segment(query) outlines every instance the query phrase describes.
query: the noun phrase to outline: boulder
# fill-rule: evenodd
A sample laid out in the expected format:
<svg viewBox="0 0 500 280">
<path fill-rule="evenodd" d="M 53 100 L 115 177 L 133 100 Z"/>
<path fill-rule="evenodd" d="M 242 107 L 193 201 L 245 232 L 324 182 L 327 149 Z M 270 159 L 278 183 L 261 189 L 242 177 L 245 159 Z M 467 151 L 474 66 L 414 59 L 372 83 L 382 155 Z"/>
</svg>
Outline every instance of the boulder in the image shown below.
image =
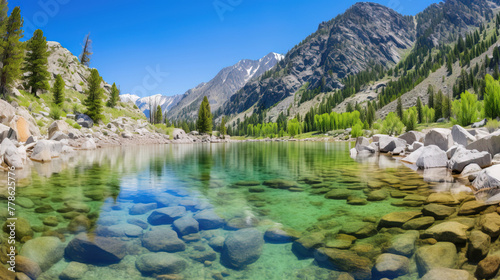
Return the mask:
<svg viewBox="0 0 500 280">
<path fill-rule="evenodd" d="M 25 274 L 31 278 L 32 279 L 36 279 L 41 275 L 42 271 L 39 265 L 34 261 L 26 257 L 22 256 L 17 256 L 16 259 L 16 272 L 21 272 Z"/>
<path fill-rule="evenodd" d="M 458 144 L 464 146 L 466 146 L 470 144 L 475 141 L 476 141 L 476 138 L 465 129 L 462 127 L 458 125 L 454 125 L 451 131 L 452 137 L 453 137 L 453 141 Z"/>
<path fill-rule="evenodd" d="M 415 230 L 410 230 L 406 232 L 406 233 L 394 236 L 391 241 L 387 252 L 408 257 L 411 257 L 415 251 L 416 247 L 415 243 L 419 236 L 419 232 Z"/>
<path fill-rule="evenodd" d="M 86 138 L 82 144 L 81 143 L 80 149 L 85 150 L 93 150 L 97 149 L 97 146 L 93 138 Z"/>
<path fill-rule="evenodd" d="M 406 162 L 412 164 L 416 164 L 416 163 L 422 154 L 423 150 L 424 152 L 424 147 L 423 149 L 422 147 L 417 149 L 401 160 L 404 162 Z"/>
<path fill-rule="evenodd" d="M 136 204 L 135 204 L 130 208 L 129 213 L 129 215 L 142 215 L 148 213 L 148 212 L 156 209 L 157 207 L 157 203 L 148 203 L 146 204 L 140 203 Z"/>
<path fill-rule="evenodd" d="M 375 153 L 375 149 L 369 145 L 371 144 L 368 138 L 362 137 L 358 137 L 356 142 L 355 149 L 357 153 L 360 153 L 364 151 L 368 151 L 371 153 Z"/>
<path fill-rule="evenodd" d="M 118 263 L 126 256 L 126 244 L 122 241 L 118 239 L 91 235 L 84 233 L 80 233 L 74 237 L 74 239 L 70 241 L 65 250 L 65 256 L 67 259 L 83 263 L 94 264 L 99 264 Z"/>
<path fill-rule="evenodd" d="M 26 119 L 20 116 L 15 116 L 8 125 L 16 132 L 17 137 L 17 141 L 22 142 L 26 142 L 26 141 L 31 135 L 30 129 L 29 128 L 29 124 L 26 120 Z"/>
<path fill-rule="evenodd" d="M 60 260 L 62 259 L 64 252 L 64 245 L 59 238 L 55 237 L 40 237 L 27 241 L 23 246 L 21 250 L 20 255 L 30 259 L 38 264 L 42 271 L 46 271 L 47 270 Z"/>
<path fill-rule="evenodd" d="M 463 148 L 463 146 L 459 145 L 455 145 L 453 146 L 447 151 L 446 152 L 448 159 L 451 159 L 455 154 L 458 148 L 461 147 Z"/>
<path fill-rule="evenodd" d="M 416 163 L 416 164 L 419 169 L 426 169 L 433 168 L 446 167 L 448 162 L 448 158 L 445 151 L 434 145 L 426 145 L 422 150 L 422 152 Z"/>
<path fill-rule="evenodd" d="M 427 216 L 431 216 L 438 220 L 443 220 L 447 218 L 454 213 L 455 213 L 456 209 L 455 207 L 451 207 L 443 205 L 437 204 L 431 203 L 433 204 L 428 204 L 423 207 L 422 212 L 423 214 Z"/>
<path fill-rule="evenodd" d="M 479 226 L 482 231 L 488 234 L 492 237 L 498 237 L 500 234 L 500 216 L 498 213 L 494 212 L 493 213 L 489 213 L 481 216 L 480 220 L 479 221 Z"/>
<path fill-rule="evenodd" d="M 437 244 L 420 247 L 416 252 L 416 261 L 419 274 L 422 276 L 424 275 L 433 269 L 438 268 L 456 268 L 458 259 L 457 250 L 454 244 L 449 242 L 437 242 Z"/>
<path fill-rule="evenodd" d="M 52 158 L 59 157 L 60 153 L 61 153 L 63 148 L 63 144 L 60 142 L 53 141 L 47 140 L 41 140 L 36 143 L 36 144 L 32 152 L 31 157 L 32 160 L 40 162 L 47 162 L 52 160 Z"/>
<path fill-rule="evenodd" d="M 165 253 L 164 251 L 159 253 L 150 253 L 139 256 L 136 260 L 136 267 L 144 276 L 155 275 L 174 274 L 178 274 L 184 271 L 187 267 L 187 262 L 183 259 L 179 257 L 174 254 Z"/>
<path fill-rule="evenodd" d="M 420 230 L 429 228 L 435 221 L 434 217 L 429 216 L 425 216 L 425 217 L 416 218 L 409 221 L 404 224 L 403 224 L 402 228 L 406 230 Z"/>
<path fill-rule="evenodd" d="M 199 224 L 191 215 L 187 215 L 174 221 L 173 224 L 174 229 L 179 235 L 184 236 L 182 235 L 187 235 L 200 232 L 199 231 Z"/>
<path fill-rule="evenodd" d="M 430 145 L 436 146 L 441 149 L 441 150 L 446 151 L 453 146 L 454 142 L 453 141 L 453 137 L 451 133 L 451 130 L 442 128 L 434 128 L 436 129 L 432 129 L 426 134 L 424 142 L 425 147 L 426 146 L 432 146 Z"/>
<path fill-rule="evenodd" d="M 474 262 L 478 262 L 485 258 L 489 251 L 491 243 L 491 237 L 479 230 L 473 230 L 470 235 L 469 240 L 467 253 L 467 257 L 470 261 Z"/>
<path fill-rule="evenodd" d="M 420 142 L 423 141 L 424 137 L 423 133 L 416 131 L 408 131 L 397 138 L 405 140 L 408 145 L 412 145 L 416 142 Z"/>
<path fill-rule="evenodd" d="M 383 135 L 385 136 L 380 136 L 379 141 L 380 152 L 386 152 L 384 153 L 393 152 L 396 148 L 401 148 L 405 149 L 407 144 L 405 140 L 389 136 Z"/>
<path fill-rule="evenodd" d="M 465 178 L 469 178 L 469 176 L 473 176 L 474 179 L 478 177 L 477 176 L 482 169 L 478 164 L 473 163 L 468 165 L 462 170 L 460 176 Z"/>
<path fill-rule="evenodd" d="M 326 263 L 333 266 L 338 270 L 347 272 L 352 275 L 355 279 L 360 280 L 367 280 L 372 279 L 372 264 L 369 258 L 360 256 L 354 252 L 346 250 L 335 249 L 331 248 L 320 248 L 315 255 L 316 261 L 320 263 Z"/>
<path fill-rule="evenodd" d="M 434 268 L 425 274 L 420 280 L 442 280 L 446 279 L 461 280 L 473 280 L 473 276 L 472 278 L 468 271 L 464 270 L 445 268 Z"/>
<path fill-rule="evenodd" d="M 33 235 L 34 234 L 29 221 L 23 217 L 19 217 L 18 219 L 17 217 L 15 232 L 16 230 L 16 238 L 17 240 L 21 240 L 25 237 L 32 237 Z M 11 232 L 10 228 L 6 226 L 10 223 L 6 222 L 5 222 L 2 228 L 4 232 L 9 233 Z"/>
<path fill-rule="evenodd" d="M 467 234 L 468 226 L 462 224 L 454 221 L 447 221 L 449 222 L 444 222 L 431 227 L 424 232 L 424 236 L 430 237 L 435 239 L 438 241 L 446 241 L 454 243 L 465 243 L 467 240 Z"/>
<path fill-rule="evenodd" d="M 280 226 L 273 226 L 266 230 L 264 237 L 266 241 L 266 242 L 273 243 L 287 243 L 292 242 L 296 240 L 300 237 L 299 233 L 295 231 L 290 229 L 286 229 Z"/>
<path fill-rule="evenodd" d="M 459 207 L 458 215 L 473 215 L 478 214 L 490 206 L 480 201 L 474 200 L 471 201 L 468 201 L 461 205 L 460 209 Z"/>
<path fill-rule="evenodd" d="M 94 124 L 94 122 L 88 115 L 84 114 L 80 114 L 76 116 L 76 121 L 81 127 L 88 128 L 92 128 Z"/>
<path fill-rule="evenodd" d="M 474 128 L 478 128 L 483 127 L 487 124 L 488 120 L 486 119 L 484 119 L 480 121 L 472 124 L 471 127 Z"/>
<path fill-rule="evenodd" d="M 499 189 L 500 187 L 500 165 L 494 165 L 481 171 L 477 177 L 473 182 L 472 184 L 476 190 L 481 191 L 485 191 L 491 189 Z"/>
<path fill-rule="evenodd" d="M 500 257 L 496 255 L 491 255 L 482 260 L 478 263 L 475 275 L 478 279 L 490 279 L 494 277 L 495 277 L 498 272 L 500 265 Z"/>
<path fill-rule="evenodd" d="M 226 237 L 222 251 L 221 260 L 222 263 L 227 266 L 237 268 L 242 268 L 257 261 L 260 257 L 264 243 L 263 235 L 257 229 L 243 229 L 231 233 Z"/>
<path fill-rule="evenodd" d="M 16 273 L 13 272 L 7 269 L 5 266 L 1 265 L 0 268 L 0 280 L 12 280 L 16 279 Z M 0 101 L 2 101 L 1 98 Z"/>
<path fill-rule="evenodd" d="M 23 160 L 21 155 L 16 147 L 12 142 L 12 141 L 7 138 L 6 138 L 2 141 L 0 149 L 0 158 L 3 156 L 4 161 L 7 165 L 11 167 L 15 167 L 17 169 L 22 169 L 24 164 L 23 165 Z"/>
<path fill-rule="evenodd" d="M 82 263 L 76 262 L 70 262 L 64 270 L 63 270 L 59 276 L 59 280 L 73 280 L 84 279 L 84 274 L 89 270 L 88 265 Z"/>
<path fill-rule="evenodd" d="M 49 126 L 48 131 L 48 138 L 51 139 L 54 135 L 56 132 L 60 132 L 64 134 L 68 134 L 70 129 L 69 125 L 66 121 L 60 120 L 56 120 Z"/>
<path fill-rule="evenodd" d="M 478 140 L 466 146 L 467 150 L 476 150 L 482 152 L 489 152 L 492 156 L 497 154 L 500 153 L 500 131 L 498 131 Z"/>
<path fill-rule="evenodd" d="M 186 247 L 185 243 L 180 239 L 178 237 L 177 233 L 169 228 L 158 227 L 151 230 L 145 233 L 142 237 L 142 245 L 149 250 L 155 252 L 163 251 L 172 253 L 175 252 L 184 251 Z"/>
<path fill-rule="evenodd" d="M 373 275 L 382 278 L 384 277 L 392 279 L 392 278 L 396 278 L 403 275 L 408 274 L 409 270 L 410 262 L 407 257 L 388 253 L 384 253 L 377 257 L 375 264 L 373 268 Z"/>
<path fill-rule="evenodd" d="M 208 209 L 202 211 L 197 213 L 194 215 L 194 219 L 199 223 L 200 230 L 207 230 L 220 228 L 224 226 L 225 222 L 225 220 L 215 213 L 214 210 Z"/>
<path fill-rule="evenodd" d="M 461 173 L 466 166 L 470 164 L 476 164 L 483 168 L 490 166 L 492 163 L 492 157 L 490 153 L 486 152 L 482 152 L 467 150 L 464 148 L 458 148 L 453 156 L 448 163 L 448 168 L 457 173 Z"/>
<path fill-rule="evenodd" d="M 0 123 L 6 125 L 8 125 L 13 118 L 14 118 L 16 111 L 14 107 L 4 100 L 0 99 Z"/>
<path fill-rule="evenodd" d="M 403 224 L 411 220 L 412 219 L 420 217 L 423 214 L 419 211 L 409 211 L 405 212 L 393 212 L 386 215 L 382 217 L 379 223 L 379 227 L 399 227 L 403 226 Z"/>
<path fill-rule="evenodd" d="M 172 224 L 176 219 L 181 218 L 181 217 L 186 215 L 186 211 L 185 207 L 181 206 L 174 206 L 170 207 L 166 207 L 157 209 L 150 214 L 148 218 L 148 222 L 152 225 L 157 225 Z"/>
</svg>

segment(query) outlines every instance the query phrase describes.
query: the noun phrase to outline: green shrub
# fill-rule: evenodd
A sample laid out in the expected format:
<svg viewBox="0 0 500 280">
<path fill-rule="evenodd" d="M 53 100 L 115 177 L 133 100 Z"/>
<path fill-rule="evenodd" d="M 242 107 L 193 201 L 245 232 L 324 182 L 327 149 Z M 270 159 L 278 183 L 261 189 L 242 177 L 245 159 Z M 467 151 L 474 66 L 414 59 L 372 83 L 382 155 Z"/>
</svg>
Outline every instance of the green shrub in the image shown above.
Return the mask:
<svg viewBox="0 0 500 280">
<path fill-rule="evenodd" d="M 62 112 L 61 108 L 55 105 L 50 108 L 50 110 L 49 117 L 55 120 L 59 120 L 61 118 Z"/>
<path fill-rule="evenodd" d="M 351 137 L 353 138 L 357 138 L 361 136 L 363 136 L 363 131 L 361 122 L 358 122 L 357 124 L 352 127 L 351 133 Z"/>
<path fill-rule="evenodd" d="M 477 120 L 478 114 L 478 107 L 477 96 L 466 91 L 461 94 L 461 99 L 454 101 L 452 106 L 453 110 L 453 114 L 455 115 L 457 123 L 462 126 L 467 126 L 471 124 Z"/>
<path fill-rule="evenodd" d="M 416 107 L 412 107 L 404 111 L 403 116 L 403 122 L 406 127 L 406 132 L 415 130 L 416 127 L 418 122 L 418 114 L 417 109 Z"/>
<path fill-rule="evenodd" d="M 74 123 L 73 126 L 73 128 L 80 130 L 81 128 L 81 127 L 78 123 Z"/>
<path fill-rule="evenodd" d="M 38 127 L 42 127 L 46 124 L 45 123 L 41 118 L 40 120 L 36 120 L 38 121 L 36 122 Z"/>
<path fill-rule="evenodd" d="M 392 135 L 398 135 L 402 133 L 404 129 L 405 125 L 403 123 L 397 116 L 394 112 L 390 112 L 387 116 L 385 120 L 383 121 L 381 131 L 383 134 Z"/>
<path fill-rule="evenodd" d="M 489 120 L 486 126 L 486 127 L 490 133 L 492 133 L 498 129 L 500 128 L 500 123 L 499 121 L 495 119 L 496 120 Z"/>
</svg>

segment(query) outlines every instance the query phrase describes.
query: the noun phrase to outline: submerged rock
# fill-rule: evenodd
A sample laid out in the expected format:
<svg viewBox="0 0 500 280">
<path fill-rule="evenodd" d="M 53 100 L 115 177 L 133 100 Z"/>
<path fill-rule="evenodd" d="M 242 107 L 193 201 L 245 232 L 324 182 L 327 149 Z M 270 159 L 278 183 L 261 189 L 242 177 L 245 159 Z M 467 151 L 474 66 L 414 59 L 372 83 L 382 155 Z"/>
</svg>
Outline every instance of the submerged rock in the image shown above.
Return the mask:
<svg viewBox="0 0 500 280">
<path fill-rule="evenodd" d="M 264 243 L 263 235 L 257 229 L 243 229 L 229 234 L 226 239 L 222 250 L 221 261 L 224 265 L 237 268 L 242 268 L 257 261 L 260 257 Z"/>
<path fill-rule="evenodd" d="M 478 263 L 477 268 L 475 274 L 476 277 L 480 279 L 489 279 L 493 278 L 497 274 L 500 267 L 500 257 L 496 255 L 490 255 L 492 256 L 488 256 L 484 259 Z"/>
<path fill-rule="evenodd" d="M 416 253 L 416 259 L 418 271 L 420 275 L 424 275 L 433 269 L 438 268 L 455 268 L 457 264 L 458 258 L 457 252 L 456 248 L 454 244 L 449 242 L 439 242 L 433 245 L 424 246 L 418 249 Z"/>
<path fill-rule="evenodd" d="M 63 270 L 59 276 L 59 280 L 71 280 L 84 279 L 85 274 L 89 269 L 87 265 L 82 263 L 76 262 L 70 262 L 67 267 Z"/>
<path fill-rule="evenodd" d="M 469 273 L 465 270 L 454 269 L 446 268 L 434 268 L 424 275 L 420 280 L 442 280 L 446 279 L 461 280 L 471 280 L 473 279 Z"/>
<path fill-rule="evenodd" d="M 129 213 L 131 215 L 142 215 L 148 213 L 148 212 L 156 209 L 157 207 L 157 203 L 150 203 L 146 204 L 140 203 L 139 204 L 135 204 L 130 208 Z"/>
<path fill-rule="evenodd" d="M 457 208 L 453 207 L 437 204 L 433 203 L 432 204 L 428 204 L 423 207 L 422 212 L 423 214 L 427 216 L 431 216 L 438 220 L 442 220 L 445 219 L 454 213 L 455 213 L 456 209 Z"/>
<path fill-rule="evenodd" d="M 62 242 L 56 237 L 40 237 L 30 240 L 24 244 L 21 250 L 20 255 L 28 258 L 33 261 L 37 263 L 43 271 L 47 270 L 53 265 L 63 258 L 64 250 L 64 246 Z"/>
<path fill-rule="evenodd" d="M 280 226 L 275 226 L 266 230 L 264 237 L 266 241 L 266 242 L 273 243 L 287 243 L 292 242 L 300 238 L 300 233 L 297 232 L 291 229 L 286 229 Z"/>
<path fill-rule="evenodd" d="M 460 223 L 452 221 L 444 222 L 440 224 L 434 226 L 425 231 L 424 235 L 435 239 L 439 241 L 447 241 L 455 243 L 462 243 L 466 242 L 467 238 L 467 233 L 468 227 Z"/>
<path fill-rule="evenodd" d="M 168 228 L 154 228 L 154 229 L 145 233 L 142 237 L 142 245 L 149 250 L 155 252 L 162 251 L 169 252 L 173 253 L 174 252 L 184 251 L 186 247 L 185 243 L 179 238 L 176 232 Z"/>
<path fill-rule="evenodd" d="M 405 223 L 412 219 L 416 218 L 421 216 L 423 214 L 419 211 L 408 211 L 406 212 L 393 212 L 386 215 L 382 217 L 379 223 L 379 227 L 401 227 Z"/>
<path fill-rule="evenodd" d="M 390 253 L 401 255 L 408 257 L 411 257 L 415 251 L 416 248 L 415 243 L 419 236 L 419 232 L 415 230 L 410 230 L 403 234 L 398 235 L 394 236 L 390 243 L 391 244 L 387 251 Z"/>
<path fill-rule="evenodd" d="M 93 264 L 116 263 L 123 259 L 126 253 L 126 246 L 124 242 L 117 239 L 91 235 L 84 233 L 79 233 L 74 239 L 70 241 L 65 250 L 65 254 L 66 258 L 79 262 Z"/>
<path fill-rule="evenodd" d="M 186 215 L 186 211 L 185 207 L 179 206 L 175 206 L 171 207 L 167 207 L 158 209 L 152 212 L 148 218 L 148 222 L 152 225 L 159 225 L 172 224 L 176 219 L 181 218 L 181 217 Z"/>
<path fill-rule="evenodd" d="M 323 247 L 325 237 L 323 233 L 319 232 L 314 232 L 303 236 L 297 240 L 293 242 L 292 246 L 292 250 L 300 257 L 312 257 L 317 248 Z"/>
<path fill-rule="evenodd" d="M 220 228 L 224 226 L 225 222 L 225 220 L 215 213 L 214 210 L 208 209 L 202 211 L 197 213 L 194 215 L 194 219 L 199 223 L 200 230 L 207 230 Z"/>
<path fill-rule="evenodd" d="M 150 253 L 139 256 L 136 261 L 136 266 L 139 271 L 144 275 L 148 276 L 149 275 L 175 274 L 183 272 L 187 267 L 187 262 L 183 259 L 179 257 L 174 254 L 165 253 L 164 251 L 159 253 Z"/>
<path fill-rule="evenodd" d="M 473 230 L 470 235 L 467 253 L 467 256 L 469 260 L 474 262 L 478 262 L 486 257 L 489 251 L 491 243 L 491 237 L 484 233 L 479 230 Z"/>
<path fill-rule="evenodd" d="M 407 257 L 388 253 L 384 253 L 379 256 L 376 260 L 375 265 L 373 271 L 374 276 L 379 276 L 380 278 L 384 277 L 392 279 L 392 278 L 396 278 L 403 275 L 408 274 L 409 270 L 410 262 Z"/>
<path fill-rule="evenodd" d="M 320 263 L 328 263 L 332 265 L 338 269 L 349 273 L 356 279 L 367 280 L 372 278 L 372 264 L 370 260 L 366 257 L 362 257 L 352 251 L 335 249 L 331 248 L 322 248 L 318 250 L 316 255 L 315 253 L 315 259 Z"/>
<path fill-rule="evenodd" d="M 199 224 L 191 215 L 187 215 L 174 221 L 173 226 L 175 231 L 176 230 L 181 236 L 200 232 L 199 231 Z"/>
</svg>

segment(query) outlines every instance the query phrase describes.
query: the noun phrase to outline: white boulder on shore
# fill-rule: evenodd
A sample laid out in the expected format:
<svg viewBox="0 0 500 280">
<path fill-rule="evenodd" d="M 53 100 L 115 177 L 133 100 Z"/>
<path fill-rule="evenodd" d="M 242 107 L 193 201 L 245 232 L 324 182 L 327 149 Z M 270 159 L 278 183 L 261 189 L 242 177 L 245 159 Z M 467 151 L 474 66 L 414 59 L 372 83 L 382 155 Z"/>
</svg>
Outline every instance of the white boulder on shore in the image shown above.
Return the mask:
<svg viewBox="0 0 500 280">
<path fill-rule="evenodd" d="M 426 169 L 433 168 L 446 167 L 448 163 L 448 158 L 445 151 L 444 151 L 434 144 L 429 146 L 423 147 L 420 156 L 417 161 L 416 164 L 419 169 Z"/>
<path fill-rule="evenodd" d="M 450 160 L 448 164 L 448 168 L 454 172 L 461 173 L 467 165 L 475 163 L 476 164 L 483 168 L 490 166 L 492 162 L 492 157 L 490 153 L 486 152 L 480 152 L 476 150 L 468 150 L 462 147 L 459 147 Z"/>
<path fill-rule="evenodd" d="M 426 146 L 434 145 L 440 148 L 441 150 L 446 151 L 450 149 L 454 144 L 453 138 L 451 130 L 442 128 L 435 128 L 437 129 L 432 129 L 427 133 L 425 137 L 424 144 Z"/>
</svg>

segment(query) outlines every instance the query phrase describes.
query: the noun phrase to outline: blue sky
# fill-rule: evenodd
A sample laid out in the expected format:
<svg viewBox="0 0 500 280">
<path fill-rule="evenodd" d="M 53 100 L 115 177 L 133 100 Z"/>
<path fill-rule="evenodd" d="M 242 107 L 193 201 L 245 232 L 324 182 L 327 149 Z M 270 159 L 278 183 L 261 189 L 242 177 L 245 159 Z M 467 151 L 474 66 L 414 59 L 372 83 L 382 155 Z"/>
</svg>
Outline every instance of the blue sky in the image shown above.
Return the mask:
<svg viewBox="0 0 500 280">
<path fill-rule="evenodd" d="M 34 29 L 41 28 L 49 41 L 57 41 L 76 55 L 80 54 L 84 36 L 90 32 L 93 43 L 92 67 L 96 68 L 108 83 L 116 82 L 124 93 L 135 93 L 141 96 L 157 94 L 171 95 L 180 94 L 202 82 L 207 82 L 212 78 L 224 67 L 232 65 L 242 59 L 258 59 L 271 52 L 285 53 L 295 45 L 317 29 L 319 23 L 332 19 L 357 1 L 313 0 L 203 0 L 178 1 L 164 0 L 135 1 L 87 0 L 10 0 L 9 7 L 20 6 L 22 15 L 25 20 L 26 38 L 31 37 Z M 377 2 L 404 14 L 416 14 L 432 3 L 439 2 L 434 0 L 382 0 Z"/>
</svg>

